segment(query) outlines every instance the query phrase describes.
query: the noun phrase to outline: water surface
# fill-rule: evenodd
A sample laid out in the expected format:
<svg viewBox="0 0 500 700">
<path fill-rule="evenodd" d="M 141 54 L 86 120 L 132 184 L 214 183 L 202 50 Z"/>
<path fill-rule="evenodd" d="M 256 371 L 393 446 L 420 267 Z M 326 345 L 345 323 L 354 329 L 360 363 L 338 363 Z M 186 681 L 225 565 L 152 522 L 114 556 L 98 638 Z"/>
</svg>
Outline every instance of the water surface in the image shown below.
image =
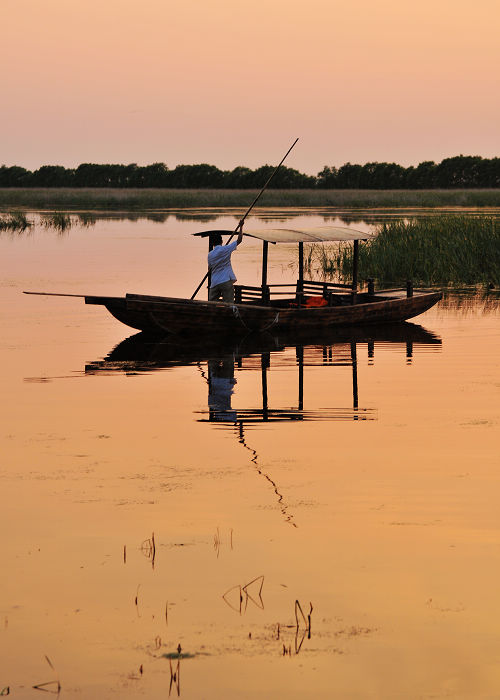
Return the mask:
<svg viewBox="0 0 500 700">
<path fill-rule="evenodd" d="M 410 324 L 339 332 L 300 345 L 285 337 L 248 338 L 237 344 L 149 341 L 114 320 L 103 308 L 84 305 L 81 299 L 21 295 L 23 289 L 112 295 L 128 292 L 189 296 L 205 272 L 205 244 L 189 235 L 207 225 L 193 214 L 164 221 L 100 219 L 90 227 L 74 226 L 63 235 L 37 226 L 27 235 L 0 235 L 3 396 L 0 438 L 2 446 L 1 494 L 2 572 L 0 579 L 0 686 L 17 698 L 35 698 L 42 692 L 32 686 L 55 681 L 44 689 L 79 698 L 256 698 L 358 698 L 495 697 L 500 683 L 497 579 L 500 543 L 498 452 L 500 309 L 496 292 L 452 295 Z M 258 282 L 260 243 L 245 241 L 233 258 L 240 282 Z M 271 281 L 294 278 L 294 246 L 270 247 Z M 325 215 L 278 212 L 272 216 L 294 225 L 322 225 Z M 216 218 L 208 227 L 235 229 L 235 212 L 202 213 Z"/>
</svg>

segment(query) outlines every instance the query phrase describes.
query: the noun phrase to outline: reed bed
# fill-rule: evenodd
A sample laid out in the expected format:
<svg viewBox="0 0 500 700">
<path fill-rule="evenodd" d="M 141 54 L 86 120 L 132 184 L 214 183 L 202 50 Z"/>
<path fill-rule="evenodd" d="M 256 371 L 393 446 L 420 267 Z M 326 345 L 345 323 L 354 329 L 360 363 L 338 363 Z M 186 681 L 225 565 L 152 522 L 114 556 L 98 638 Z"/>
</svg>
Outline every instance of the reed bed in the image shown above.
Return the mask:
<svg viewBox="0 0 500 700">
<path fill-rule="evenodd" d="M 31 221 L 29 221 L 24 213 L 20 212 L 13 212 L 8 214 L 0 215 L 0 231 L 22 232 L 29 228 L 33 225 Z"/>
<path fill-rule="evenodd" d="M 41 217 L 41 222 L 42 226 L 46 228 L 58 230 L 60 232 L 64 232 L 68 230 L 72 227 L 73 223 L 71 216 L 65 213 L 60 212 L 43 213 Z"/>
<path fill-rule="evenodd" d="M 494 217 L 443 216 L 430 218 L 393 221 L 379 226 L 374 237 L 359 247 L 359 279 L 375 278 L 379 284 L 400 284 L 412 279 L 415 284 L 434 285 L 479 285 L 500 286 L 500 220 Z M 343 280 L 349 279 L 352 273 L 353 246 L 345 244 L 335 247 L 331 246 L 308 251 L 306 261 L 310 269 L 316 268 L 326 277 L 336 277 Z"/>
<path fill-rule="evenodd" d="M 0 188 L 0 208 L 9 209 L 22 207 L 40 209 L 92 209 L 115 210 L 134 209 L 204 207 L 247 207 L 259 190 L 233 189 L 162 189 L 158 188 L 132 189 L 108 188 Z M 500 189 L 491 189 L 382 190 L 301 189 L 267 189 L 259 202 L 260 206 L 282 206 L 315 207 L 329 206 L 357 208 L 376 207 L 441 207 L 445 206 L 468 207 L 500 207 Z"/>
</svg>

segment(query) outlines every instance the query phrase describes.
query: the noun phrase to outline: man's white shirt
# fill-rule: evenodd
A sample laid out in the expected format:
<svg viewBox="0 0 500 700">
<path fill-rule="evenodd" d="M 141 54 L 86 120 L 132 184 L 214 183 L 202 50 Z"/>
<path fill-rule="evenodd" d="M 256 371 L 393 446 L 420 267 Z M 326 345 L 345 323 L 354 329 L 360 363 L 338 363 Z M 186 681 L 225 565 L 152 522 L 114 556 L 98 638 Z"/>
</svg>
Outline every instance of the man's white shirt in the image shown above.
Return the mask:
<svg viewBox="0 0 500 700">
<path fill-rule="evenodd" d="M 208 255 L 208 263 L 211 274 L 211 287 L 221 284 L 228 281 L 236 281 L 236 277 L 231 265 L 231 256 L 238 244 L 236 241 L 227 245 L 217 245 Z"/>
</svg>

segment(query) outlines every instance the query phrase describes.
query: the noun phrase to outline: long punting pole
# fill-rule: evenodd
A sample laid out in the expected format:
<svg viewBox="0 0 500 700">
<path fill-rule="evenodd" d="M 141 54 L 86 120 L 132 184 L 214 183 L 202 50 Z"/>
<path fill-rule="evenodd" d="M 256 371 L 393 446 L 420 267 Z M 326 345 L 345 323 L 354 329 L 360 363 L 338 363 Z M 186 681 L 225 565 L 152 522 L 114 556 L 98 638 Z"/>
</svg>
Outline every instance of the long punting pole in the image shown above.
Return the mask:
<svg viewBox="0 0 500 700">
<path fill-rule="evenodd" d="M 74 297 L 85 298 L 86 295 L 78 294 L 61 293 L 41 292 L 27 291 L 23 291 L 24 294 L 37 295 L 51 296 L 55 296 Z"/>
<path fill-rule="evenodd" d="M 281 166 L 299 139 L 298 137 L 290 147 L 278 165 L 272 173 L 256 197 L 239 222 L 226 244 L 230 243 L 232 239 L 242 225 L 252 209 L 256 204 L 274 176 L 275 176 Z M 208 270 L 191 297 L 192 301 L 195 297 L 209 275 Z"/>
</svg>

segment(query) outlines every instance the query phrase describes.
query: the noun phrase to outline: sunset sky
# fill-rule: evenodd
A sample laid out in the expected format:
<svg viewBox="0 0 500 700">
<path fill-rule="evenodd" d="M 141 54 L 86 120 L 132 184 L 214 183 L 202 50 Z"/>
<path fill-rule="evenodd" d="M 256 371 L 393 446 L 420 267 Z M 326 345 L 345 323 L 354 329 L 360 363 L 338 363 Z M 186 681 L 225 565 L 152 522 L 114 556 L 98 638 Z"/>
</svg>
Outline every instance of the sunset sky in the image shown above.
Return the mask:
<svg viewBox="0 0 500 700">
<path fill-rule="evenodd" d="M 289 166 L 314 175 L 325 165 L 340 165 L 346 162 L 393 161 L 405 165 L 457 155 L 498 156 L 500 101 L 500 2 L 496 0 L 350 0 L 253 0 L 0 0 L 1 45 L 0 50 L 2 148 L 0 164 L 37 168 L 43 164 L 77 165 L 82 162 L 147 164 L 160 161 L 172 168 L 181 163 L 210 163 L 225 169 L 276 163 L 297 136 L 301 139 L 287 161 Z"/>
</svg>

